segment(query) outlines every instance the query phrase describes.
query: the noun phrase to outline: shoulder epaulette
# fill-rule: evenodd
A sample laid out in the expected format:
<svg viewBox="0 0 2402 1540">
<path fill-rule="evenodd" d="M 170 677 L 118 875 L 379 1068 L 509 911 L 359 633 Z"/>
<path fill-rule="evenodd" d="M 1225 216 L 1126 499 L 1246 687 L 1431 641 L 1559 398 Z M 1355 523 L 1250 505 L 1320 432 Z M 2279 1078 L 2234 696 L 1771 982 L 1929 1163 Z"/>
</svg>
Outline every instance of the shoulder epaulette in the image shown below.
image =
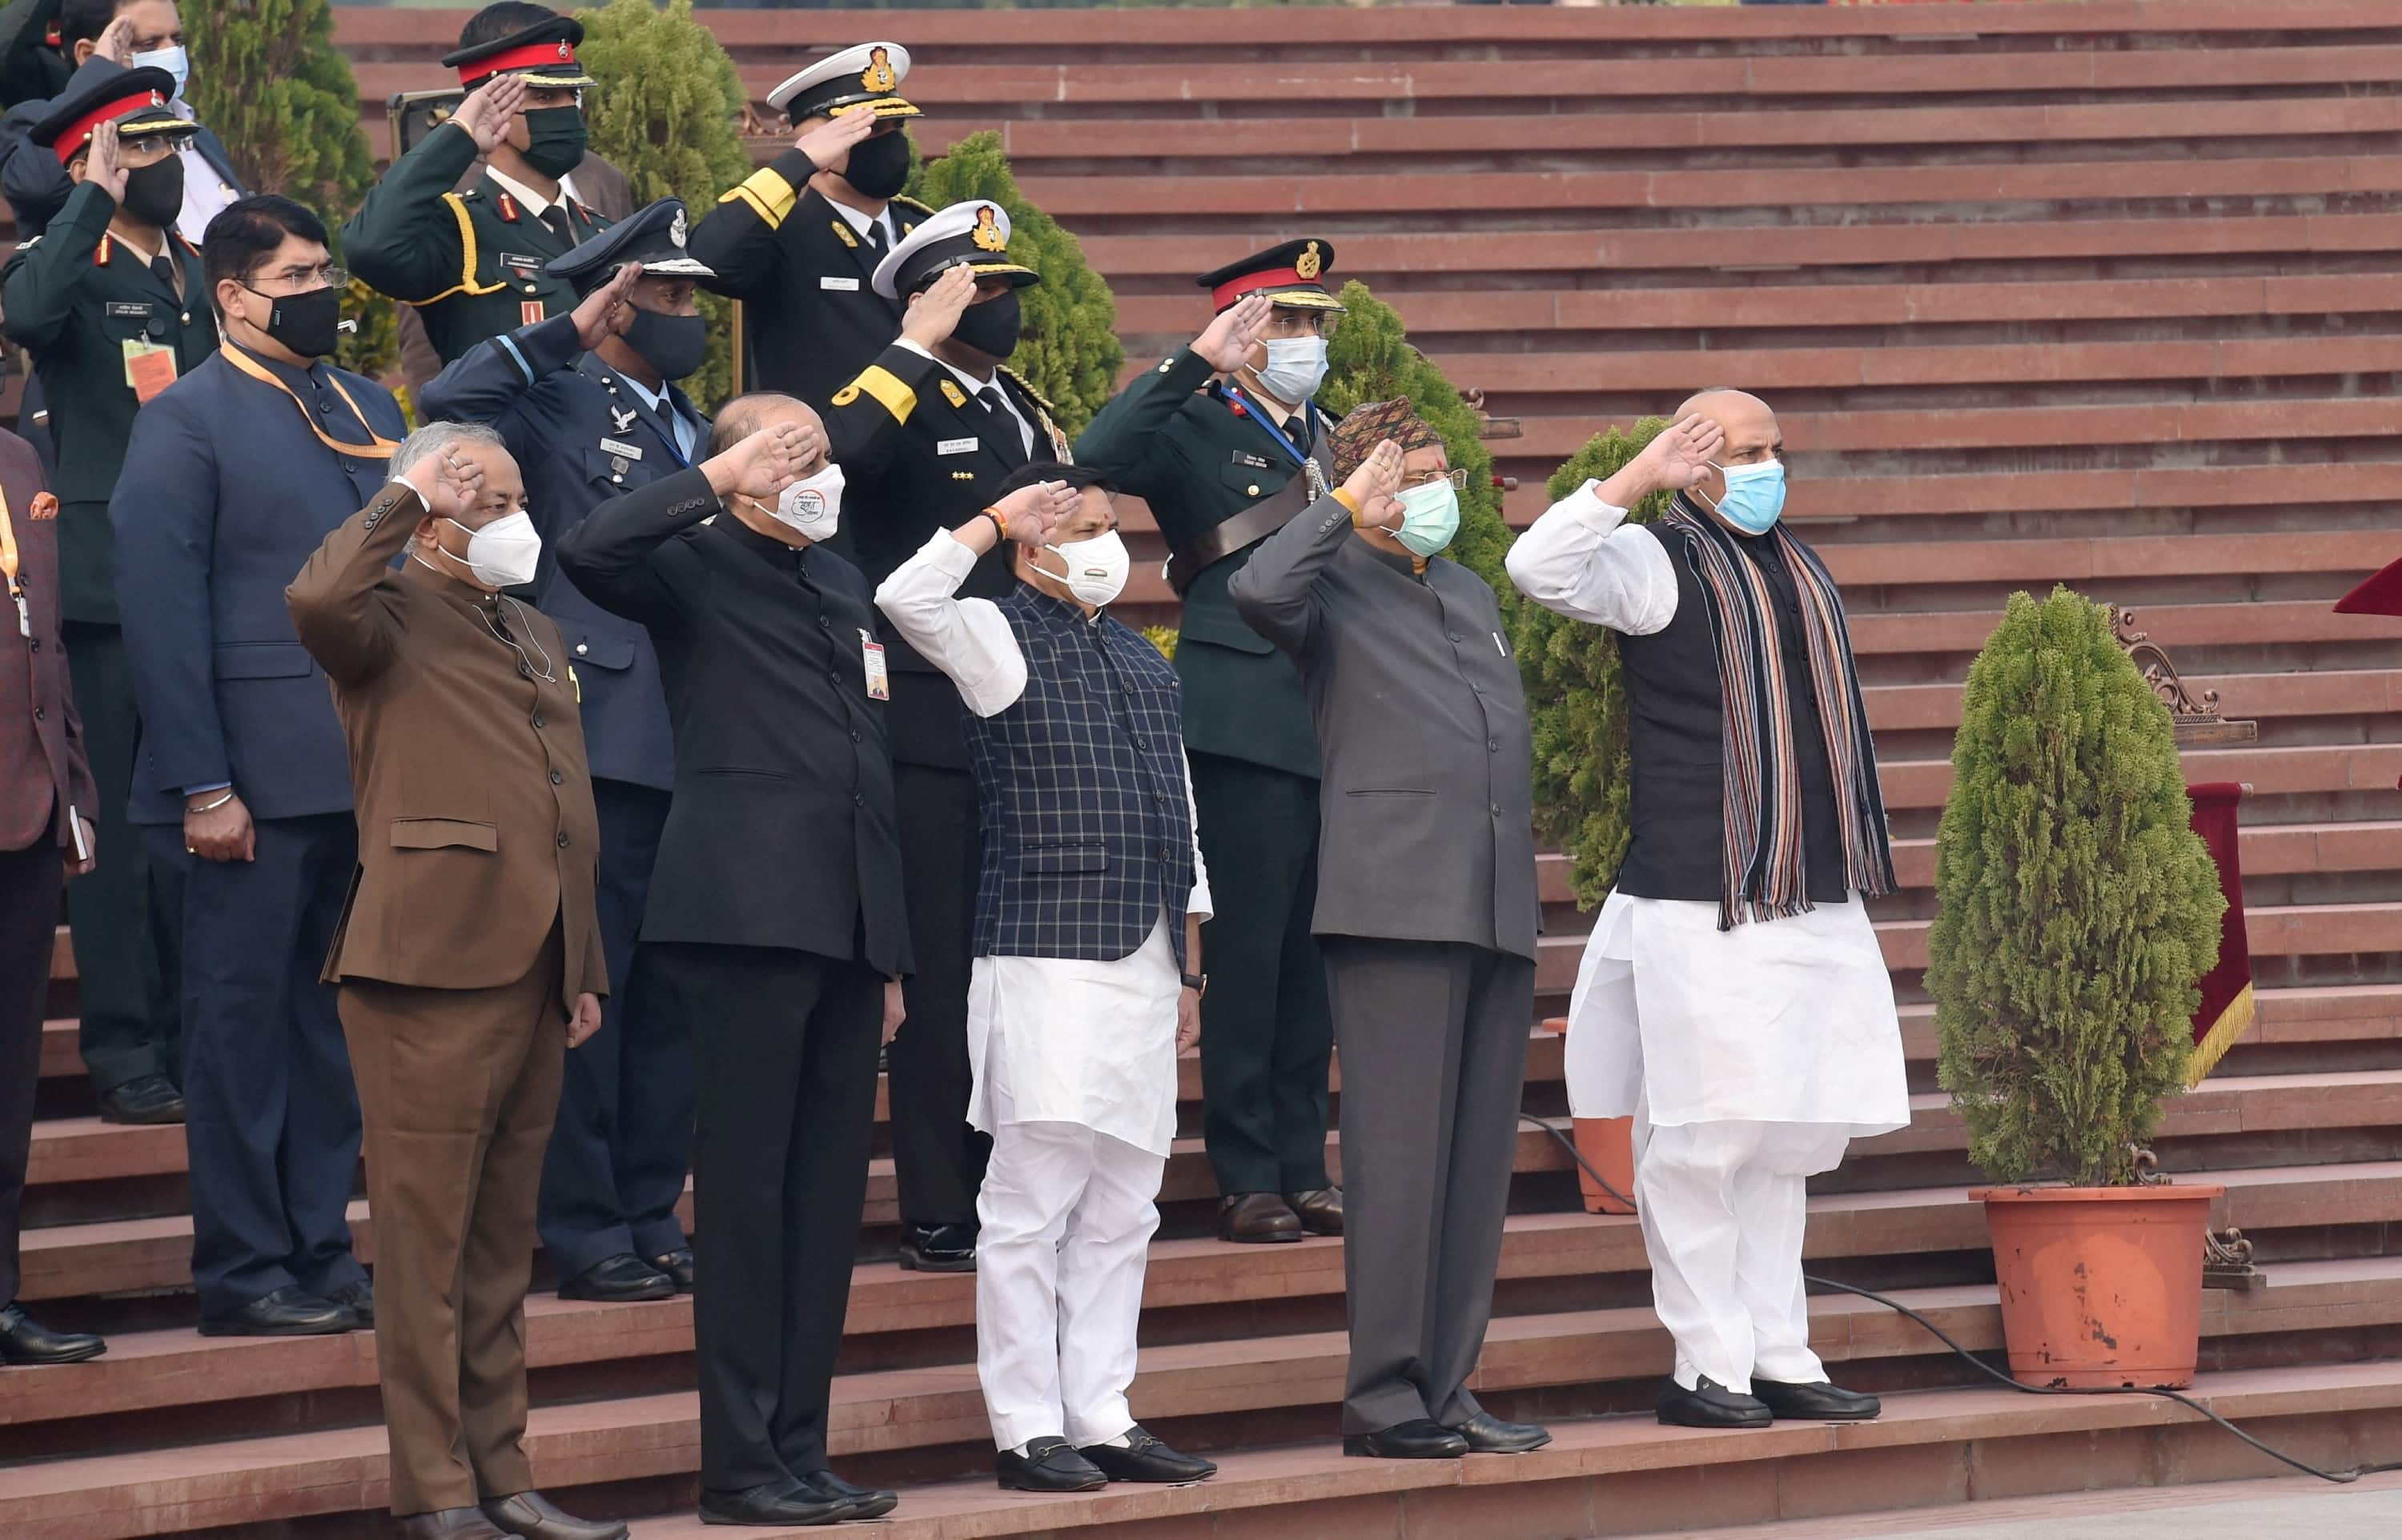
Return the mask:
<svg viewBox="0 0 2402 1540">
<path fill-rule="evenodd" d="M 925 214 L 931 214 L 938 212 L 921 201 L 908 197 L 897 195 L 889 199 L 890 202 L 904 206 Z"/>
<path fill-rule="evenodd" d="M 1056 412 L 1056 407 L 1019 373 L 1007 365 L 1001 365 L 998 372 L 1012 379 L 1046 413 Z"/>
</svg>

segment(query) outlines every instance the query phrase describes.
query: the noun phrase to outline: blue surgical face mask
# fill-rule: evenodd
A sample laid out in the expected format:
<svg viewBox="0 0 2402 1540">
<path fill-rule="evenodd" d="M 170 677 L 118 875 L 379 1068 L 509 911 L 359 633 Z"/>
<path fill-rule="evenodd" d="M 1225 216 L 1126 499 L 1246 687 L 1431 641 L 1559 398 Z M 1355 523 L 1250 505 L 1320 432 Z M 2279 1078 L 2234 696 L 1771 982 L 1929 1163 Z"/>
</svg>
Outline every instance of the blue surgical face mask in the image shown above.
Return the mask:
<svg viewBox="0 0 2402 1540">
<path fill-rule="evenodd" d="M 1458 530 L 1460 513 L 1456 491 L 1447 478 L 1406 488 L 1397 495 L 1403 511 L 1403 521 L 1394 537 L 1416 557 L 1428 559 L 1449 545 Z"/>
<path fill-rule="evenodd" d="M 1719 467 L 1726 484 L 1714 510 L 1723 519 L 1747 534 L 1764 534 L 1780 520 L 1786 498 L 1786 476 L 1781 461 L 1772 460 L 1759 462 Z"/>
<path fill-rule="evenodd" d="M 189 73 L 188 53 L 184 46 L 177 45 L 167 48 L 131 54 L 129 62 L 131 68 L 154 67 L 165 70 L 173 76 L 175 83 L 174 96 L 179 99 L 184 97 Z"/>
</svg>

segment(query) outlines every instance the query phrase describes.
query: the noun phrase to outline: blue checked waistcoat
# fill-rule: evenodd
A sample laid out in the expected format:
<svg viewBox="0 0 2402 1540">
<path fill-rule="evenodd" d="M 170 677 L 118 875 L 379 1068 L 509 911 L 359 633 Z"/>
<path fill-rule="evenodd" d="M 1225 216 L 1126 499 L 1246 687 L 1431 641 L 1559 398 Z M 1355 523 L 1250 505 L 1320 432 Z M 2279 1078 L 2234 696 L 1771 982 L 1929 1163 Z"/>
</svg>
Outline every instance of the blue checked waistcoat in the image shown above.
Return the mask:
<svg viewBox="0 0 2402 1540">
<path fill-rule="evenodd" d="M 1079 609 L 1020 584 L 996 601 L 1026 658 L 1028 681 L 1019 701 L 992 717 L 966 716 L 965 739 L 980 798 L 984 839 L 974 931 L 975 954 L 1119 961 L 1140 948 L 1164 908 L 1168 916 L 1180 969 L 1184 966 L 1184 916 L 1194 882 L 1193 832 L 1186 791 L 1179 679 L 1166 658 L 1140 635 L 1105 614 L 1089 622 Z"/>
</svg>

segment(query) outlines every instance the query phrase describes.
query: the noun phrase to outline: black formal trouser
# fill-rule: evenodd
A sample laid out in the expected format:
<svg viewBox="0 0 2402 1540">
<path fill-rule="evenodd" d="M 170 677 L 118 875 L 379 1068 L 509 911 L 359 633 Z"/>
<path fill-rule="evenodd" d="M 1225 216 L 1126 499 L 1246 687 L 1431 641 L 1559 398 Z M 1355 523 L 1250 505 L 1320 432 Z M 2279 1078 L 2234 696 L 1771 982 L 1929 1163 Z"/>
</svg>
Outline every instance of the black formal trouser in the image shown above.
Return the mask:
<svg viewBox="0 0 2402 1540">
<path fill-rule="evenodd" d="M 1314 779 L 1229 758 L 1199 752 L 1190 756 L 1199 833 L 1216 914 L 1203 927 L 1203 962 L 1211 982 L 1203 1002 L 1202 1060 L 1206 1145 L 1221 1192 L 1303 1192 L 1328 1186 L 1325 1160 L 1329 1073 L 1333 1038 L 1319 950 L 1310 928 L 1316 899 L 1318 849 L 1318 783 Z"/>
<path fill-rule="evenodd" d="M 1484 1341 L 1508 1204 L 1533 997 L 1534 963 L 1527 959 L 1461 943 L 1323 937 L 1329 988 L 1345 1075 L 1341 1117 L 1349 1362 L 1341 1429 L 1349 1436 L 1424 1418 L 1457 1427 L 1480 1409 L 1467 1387 Z"/>
<path fill-rule="evenodd" d="M 567 1058 L 562 1094 L 542 1172 L 540 1233 L 560 1278 L 572 1278 L 609 1257 L 628 1253 L 652 1258 L 682 1247 L 686 1240 L 675 1211 L 689 1169 L 694 1119 L 692 1050 L 683 1019 L 656 988 L 637 942 L 649 881 L 671 797 L 664 791 L 598 777 L 592 782 L 600 826 L 598 918 L 611 982 L 600 1030 Z"/>
<path fill-rule="evenodd" d="M 78 810 L 92 821 L 101 859 L 94 871 L 68 884 L 68 905 L 77 972 L 80 1052 L 96 1085 L 104 1093 L 142 1076 L 177 1073 L 177 948 L 172 915 L 154 908 L 145 841 L 127 819 L 141 730 L 122 632 L 117 626 L 69 622 L 62 626 L 76 701 L 98 795 L 98 807 Z"/>
<path fill-rule="evenodd" d="M 52 940 L 60 911 L 62 855 L 48 832 L 26 851 L 0 852 L 0 1309 L 15 1301 L 20 1283 L 19 1248 L 21 1218 L 40 1057 L 41 1028 Z"/>
<path fill-rule="evenodd" d="M 895 790 L 907 911 L 916 971 L 904 983 L 906 1020 L 886 1055 L 900 1214 L 906 1222 L 973 1225 L 990 1142 L 966 1121 L 973 1079 L 965 1038 L 975 895 L 981 863 L 980 823 L 973 777 L 967 773 L 899 763 L 895 767 Z"/>
<path fill-rule="evenodd" d="M 327 1295 L 366 1276 L 352 1252 L 346 1212 L 357 1174 L 361 1136 L 360 1111 L 334 987 L 319 982 L 356 864 L 357 840 L 352 813 L 255 820 L 255 859 L 221 862 L 184 858 L 179 827 L 149 830 L 162 897 L 179 910 L 187 951 L 183 973 L 187 1144 L 194 1223 L 193 1273 L 202 1318 L 223 1315 L 287 1285 Z"/>
<path fill-rule="evenodd" d="M 782 949 L 661 942 L 645 948 L 658 983 L 692 1027 L 698 1097 L 695 1151 L 697 1294 L 695 1311 L 703 1491 L 730 1492 L 824 1468 L 830 1394 L 858 1243 L 869 1164 L 883 981 L 868 965 Z"/>
</svg>

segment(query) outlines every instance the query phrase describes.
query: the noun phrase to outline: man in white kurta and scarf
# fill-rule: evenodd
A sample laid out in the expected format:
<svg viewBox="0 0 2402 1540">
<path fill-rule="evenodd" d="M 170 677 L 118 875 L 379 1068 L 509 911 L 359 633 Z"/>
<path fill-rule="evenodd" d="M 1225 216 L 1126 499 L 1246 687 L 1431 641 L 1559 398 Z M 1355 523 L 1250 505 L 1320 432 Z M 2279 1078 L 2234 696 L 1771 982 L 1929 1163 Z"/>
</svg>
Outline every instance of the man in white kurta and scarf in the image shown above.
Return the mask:
<svg viewBox="0 0 2402 1540">
<path fill-rule="evenodd" d="M 1865 899 L 1895 888 L 1874 755 L 1840 598 L 1821 561 L 1780 523 L 1785 489 L 1781 434 L 1767 405 L 1738 391 L 1696 395 L 1633 463 L 1555 503 L 1513 547 L 1506 564 L 1515 585 L 1547 609 L 1619 632 L 1631 744 L 1630 846 L 1588 943 L 1571 1001 L 1567 1075 L 1576 1116 L 1634 1118 L 1636 1198 L 1660 1317 L 1676 1341 L 1675 1374 L 1657 1402 L 1662 1423 L 1720 1428 L 1876 1417 L 1878 1399 L 1831 1385 L 1811 1346 L 1802 1267 L 1807 1177 L 1839 1165 L 1849 1138 L 1905 1126 L 1909 1109 L 1897 1011 Z M 1672 510 L 1654 526 L 1625 525 L 1626 509 L 1659 489 L 1677 492 Z"/>
<path fill-rule="evenodd" d="M 966 744 L 980 799 L 983 845 L 970 991 L 971 1121 L 995 1141 L 978 1199 L 977 1359 L 1003 1488 L 1047 1492 L 1090 1490 L 1110 1481 L 1192 1482 L 1215 1474 L 1212 1463 L 1175 1451 L 1138 1425 L 1127 1408 L 1148 1243 L 1159 1223 L 1155 1201 L 1174 1132 L 1178 1054 L 1199 1038 L 1200 924 L 1211 912 L 1182 743 L 1178 677 L 1156 648 L 1104 611 L 1124 588 L 1129 567 L 1106 483 L 1087 468 L 1042 462 L 1004 477 L 997 503 L 955 530 L 936 532 L 878 588 L 877 602 L 904 639 L 954 681 L 967 708 Z M 1017 585 L 998 600 L 954 597 L 981 558 L 1013 563 Z"/>
</svg>

